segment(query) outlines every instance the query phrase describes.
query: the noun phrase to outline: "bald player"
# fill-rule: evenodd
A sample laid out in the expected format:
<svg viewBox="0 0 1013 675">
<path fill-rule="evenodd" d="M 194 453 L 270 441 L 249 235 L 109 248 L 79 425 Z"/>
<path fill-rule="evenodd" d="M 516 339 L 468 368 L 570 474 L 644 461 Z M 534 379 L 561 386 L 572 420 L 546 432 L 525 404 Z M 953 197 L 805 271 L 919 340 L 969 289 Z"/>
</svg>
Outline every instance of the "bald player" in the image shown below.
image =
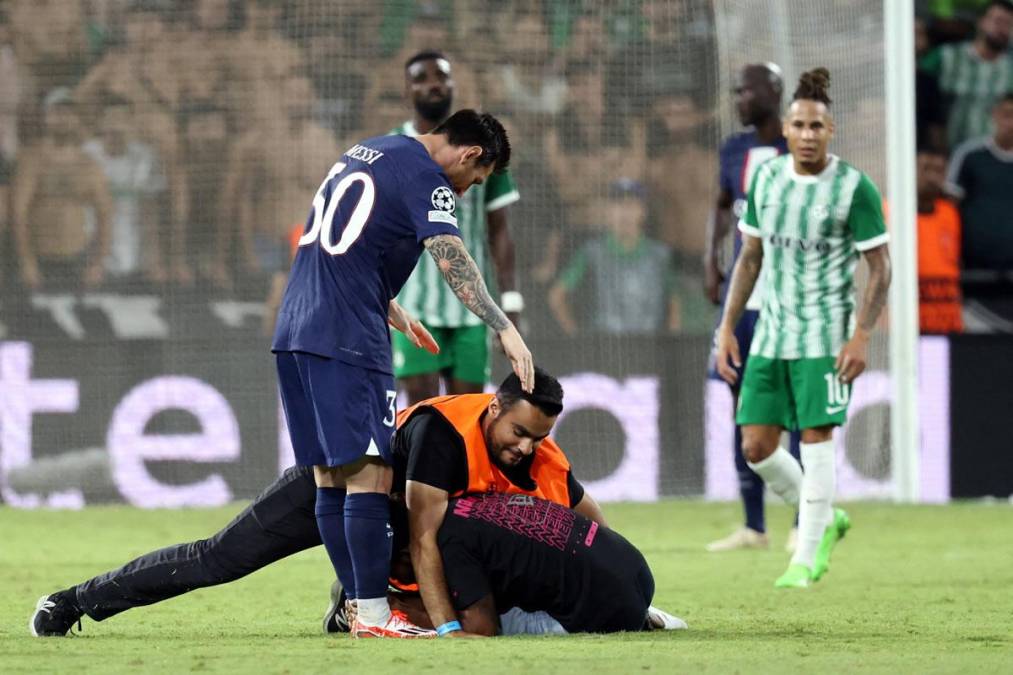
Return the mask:
<svg viewBox="0 0 1013 675">
<path fill-rule="evenodd" d="M 738 117 L 746 129 L 727 138 L 720 149 L 720 187 L 715 210 L 709 223 L 705 257 L 706 293 L 711 302 L 723 306 L 727 287 L 721 283 L 726 279 L 719 261 L 724 239 L 730 231 L 733 220 L 742 217 L 750 180 L 762 162 L 787 152 L 787 145 L 781 129 L 781 103 L 783 83 L 780 69 L 775 63 L 745 65 L 737 76 L 734 93 Z M 763 480 L 749 468 L 742 451 L 742 431 L 736 425 L 733 452 L 745 518 L 744 524 L 728 536 L 710 543 L 706 550 L 716 552 L 745 548 L 767 548 L 769 544 L 765 523 L 764 501 L 765 485 Z M 745 356 L 752 338 L 762 300 L 763 283 L 760 279 L 736 328 L 736 334 Z M 727 270 L 733 268 L 742 246 L 742 235 L 735 231 L 734 254 Z M 795 457 L 799 457 L 799 436 L 794 432 L 791 436 L 790 451 Z M 793 527 L 786 548 L 791 551 L 794 546 L 795 530 Z M 731 386 L 733 397 L 737 403 L 739 388 L 737 384 Z M 715 380 L 718 376 L 713 367 L 708 375 Z"/>
<path fill-rule="evenodd" d="M 447 291 L 433 260 L 422 257 L 397 298 L 404 308 L 419 319 L 441 344 L 441 352 L 434 355 L 417 347 L 397 333 L 393 335 L 395 373 L 411 404 L 438 395 L 442 378 L 447 393 L 457 394 L 481 392 L 490 375 L 489 333 L 483 322 L 467 310 L 457 297 Z M 524 300 L 516 289 L 514 245 L 507 222 L 507 207 L 521 198 L 508 170 L 491 176 L 481 184 L 470 187 L 459 201 L 456 213 L 461 236 L 486 280 L 493 271 L 504 311 L 516 325 Z M 423 51 L 412 56 L 405 64 L 405 90 L 414 110 L 413 118 L 392 131 L 412 137 L 429 132 L 449 116 L 453 104 L 456 86 L 451 63 L 441 52 Z"/>
</svg>

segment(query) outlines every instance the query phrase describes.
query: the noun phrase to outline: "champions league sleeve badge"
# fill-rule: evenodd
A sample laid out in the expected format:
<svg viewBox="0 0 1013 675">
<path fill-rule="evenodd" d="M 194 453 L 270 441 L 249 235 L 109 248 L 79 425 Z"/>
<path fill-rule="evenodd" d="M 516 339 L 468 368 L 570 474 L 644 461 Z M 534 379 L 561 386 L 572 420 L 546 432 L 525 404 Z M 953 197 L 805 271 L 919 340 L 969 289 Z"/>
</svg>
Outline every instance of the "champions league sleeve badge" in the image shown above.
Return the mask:
<svg viewBox="0 0 1013 675">
<path fill-rule="evenodd" d="M 446 223 L 457 226 L 457 222 L 455 214 L 456 206 L 456 199 L 451 189 L 445 186 L 439 186 L 431 193 L 431 203 L 434 208 L 428 212 L 428 218 L 430 222 L 439 222 Z"/>
</svg>

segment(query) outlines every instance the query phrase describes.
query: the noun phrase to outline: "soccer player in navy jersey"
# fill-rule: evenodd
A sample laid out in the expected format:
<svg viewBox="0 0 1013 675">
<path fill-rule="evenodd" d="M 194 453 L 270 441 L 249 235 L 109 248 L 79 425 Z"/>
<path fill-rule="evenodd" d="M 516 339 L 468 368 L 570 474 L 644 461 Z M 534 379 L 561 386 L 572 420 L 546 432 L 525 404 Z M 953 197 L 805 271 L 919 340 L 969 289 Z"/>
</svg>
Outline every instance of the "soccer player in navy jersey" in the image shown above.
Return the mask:
<svg viewBox="0 0 1013 675">
<path fill-rule="evenodd" d="M 715 210 L 710 222 L 705 255 L 705 291 L 710 301 L 723 306 L 727 287 L 723 282 L 728 276 L 722 272 L 719 260 L 722 242 L 732 228 L 733 221 L 742 216 L 751 179 L 757 168 L 767 160 L 787 152 L 787 144 L 782 134 L 781 105 L 783 82 L 780 69 L 775 63 L 745 65 L 738 74 L 734 90 L 737 112 L 741 123 L 748 128 L 727 138 L 720 148 L 720 187 Z M 745 525 L 728 536 L 710 543 L 706 548 L 713 552 L 747 548 L 765 548 L 769 546 L 765 523 L 764 504 L 765 481 L 750 467 L 743 454 L 741 428 L 735 426 L 734 458 L 745 515 Z M 747 354 L 762 303 L 763 285 L 760 279 L 737 326 L 736 333 L 743 355 Z M 735 230 L 734 254 L 727 269 L 732 270 L 742 246 L 742 235 Z M 799 458 L 799 434 L 791 433 L 790 453 Z M 794 549 L 794 527 L 786 548 Z M 738 384 L 731 388 L 737 402 Z M 712 368 L 709 377 L 718 378 L 716 371 Z"/>
<path fill-rule="evenodd" d="M 313 466 L 317 486 L 316 517 L 322 539 L 341 583 L 357 601 L 358 617 L 352 633 L 358 637 L 431 637 L 433 632 L 420 629 L 399 612 L 391 613 L 386 596 L 391 549 L 388 496 L 392 480 L 390 442 L 395 422 L 395 395 L 389 325 L 401 331 L 416 345 L 436 353 L 438 348 L 429 332 L 394 301 L 425 247 L 458 299 L 495 331 L 525 390 L 530 391 L 534 380 L 532 356 L 517 330 L 491 298 L 479 270 L 462 243 L 456 223 L 456 197 L 509 165 L 510 145 L 504 128 L 493 116 L 462 109 L 427 134 L 412 138 L 402 135 L 375 137 L 352 146 L 334 165 L 318 191 L 293 266 L 279 312 L 272 348 L 276 355 L 281 396 L 298 465 Z"/>
</svg>

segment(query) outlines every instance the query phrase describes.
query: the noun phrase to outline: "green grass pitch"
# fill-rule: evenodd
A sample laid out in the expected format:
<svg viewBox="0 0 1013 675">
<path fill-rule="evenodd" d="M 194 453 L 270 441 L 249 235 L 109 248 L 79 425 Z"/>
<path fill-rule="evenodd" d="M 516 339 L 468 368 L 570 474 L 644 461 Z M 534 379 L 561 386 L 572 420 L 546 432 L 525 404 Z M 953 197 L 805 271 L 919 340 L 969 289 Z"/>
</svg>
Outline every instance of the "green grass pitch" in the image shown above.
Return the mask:
<svg viewBox="0 0 1013 675">
<path fill-rule="evenodd" d="M 498 673 L 772 672 L 1013 673 L 1013 508 L 1007 505 L 958 504 L 942 507 L 857 504 L 848 507 L 856 526 L 837 549 L 829 575 L 809 591 L 777 591 L 771 584 L 789 560 L 781 548 L 790 515 L 784 507 L 773 507 L 768 514 L 775 546 L 769 551 L 705 554 L 703 544 L 726 533 L 738 521 L 739 505 L 672 501 L 652 505 L 606 505 L 612 524 L 646 552 L 657 581 L 656 604 L 688 620 L 689 632 L 548 638 L 499 638 L 491 640 L 359 641 L 319 633 L 319 619 L 325 606 L 330 570 L 323 549 L 305 552 L 231 585 L 200 591 L 153 607 L 137 609 L 99 624 L 86 619 L 83 634 L 69 639 L 34 639 L 28 635 L 27 622 L 38 596 L 103 571 L 149 549 L 210 534 L 236 512 L 237 508 L 146 512 L 120 507 L 93 508 L 81 512 L 0 510 L 0 673 L 234 672 L 257 673 L 367 672 Z"/>
</svg>

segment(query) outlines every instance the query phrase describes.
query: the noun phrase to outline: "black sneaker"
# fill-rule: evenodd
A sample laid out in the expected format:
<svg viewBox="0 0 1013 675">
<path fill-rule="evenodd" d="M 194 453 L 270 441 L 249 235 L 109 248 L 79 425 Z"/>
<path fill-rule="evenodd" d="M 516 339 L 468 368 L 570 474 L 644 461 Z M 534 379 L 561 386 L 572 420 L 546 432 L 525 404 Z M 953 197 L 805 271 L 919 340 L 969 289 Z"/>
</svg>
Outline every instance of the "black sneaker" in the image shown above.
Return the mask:
<svg viewBox="0 0 1013 675">
<path fill-rule="evenodd" d="M 68 590 L 41 597 L 30 620 L 29 626 L 31 634 L 36 637 L 66 636 L 76 622 L 79 632 L 82 628 L 81 623 L 82 613 L 76 603 L 73 590 Z"/>
<path fill-rule="evenodd" d="M 346 608 L 346 596 L 340 581 L 336 579 L 332 585 L 330 593 L 330 604 L 322 619 L 323 632 L 328 634 L 333 633 L 350 633 L 350 623 L 348 619 Z"/>
</svg>

